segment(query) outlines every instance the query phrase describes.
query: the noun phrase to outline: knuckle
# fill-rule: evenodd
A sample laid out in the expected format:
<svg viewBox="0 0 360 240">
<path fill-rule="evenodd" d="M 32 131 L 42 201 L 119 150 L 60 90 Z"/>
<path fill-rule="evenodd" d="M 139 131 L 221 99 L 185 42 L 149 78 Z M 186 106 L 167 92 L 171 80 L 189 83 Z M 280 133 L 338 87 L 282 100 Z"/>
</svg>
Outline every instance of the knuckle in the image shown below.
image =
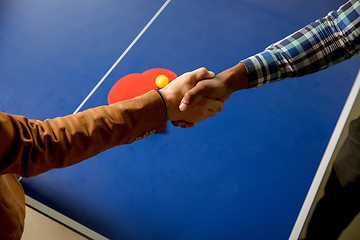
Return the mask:
<svg viewBox="0 0 360 240">
<path fill-rule="evenodd" d="M 196 87 L 198 90 L 199 94 L 205 95 L 206 93 L 207 95 L 207 91 L 208 93 L 211 89 L 210 90 L 204 81 L 200 81 L 200 83 L 199 81 Z"/>
<path fill-rule="evenodd" d="M 202 76 L 206 74 L 208 72 L 206 68 L 204 67 L 202 67 L 198 69 L 200 75 Z"/>
<path fill-rule="evenodd" d="M 224 107 L 224 103 L 222 101 L 219 107 L 219 111 L 217 112 L 221 112 L 222 111 Z"/>
<path fill-rule="evenodd" d="M 206 72 L 207 71 L 205 67 L 201 67 L 200 66 L 199 71 L 204 72 Z"/>
</svg>

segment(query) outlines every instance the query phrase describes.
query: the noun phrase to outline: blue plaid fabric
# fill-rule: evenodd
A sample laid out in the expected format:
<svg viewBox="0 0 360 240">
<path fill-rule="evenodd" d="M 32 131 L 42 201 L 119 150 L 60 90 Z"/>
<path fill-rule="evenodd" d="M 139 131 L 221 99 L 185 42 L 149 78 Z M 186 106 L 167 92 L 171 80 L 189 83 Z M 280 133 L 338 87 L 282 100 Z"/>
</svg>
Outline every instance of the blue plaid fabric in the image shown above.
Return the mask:
<svg viewBox="0 0 360 240">
<path fill-rule="evenodd" d="M 312 23 L 280 41 L 269 46 L 262 52 L 246 59 L 242 61 L 246 68 L 248 73 L 249 83 L 249 88 L 254 88 L 264 84 L 281 80 L 298 77 L 313 73 L 348 59 L 356 55 L 360 50 L 360 0 L 350 0 L 336 11 L 330 12 L 327 16 Z"/>
</svg>

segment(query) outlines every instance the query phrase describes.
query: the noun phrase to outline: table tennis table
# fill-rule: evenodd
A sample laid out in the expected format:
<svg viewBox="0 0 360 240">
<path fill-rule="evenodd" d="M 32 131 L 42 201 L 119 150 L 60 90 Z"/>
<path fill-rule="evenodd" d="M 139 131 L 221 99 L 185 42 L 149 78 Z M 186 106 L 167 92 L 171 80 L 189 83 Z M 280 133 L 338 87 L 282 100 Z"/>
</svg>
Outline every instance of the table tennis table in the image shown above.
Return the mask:
<svg viewBox="0 0 360 240">
<path fill-rule="evenodd" d="M 169 123 L 165 130 L 130 145 L 116 147 L 78 164 L 64 169 L 55 169 L 35 177 L 21 180 L 28 205 L 92 239 L 275 239 L 296 239 L 301 230 L 314 194 L 308 194 L 317 172 L 350 92 L 358 92 L 355 80 L 359 70 L 360 55 L 321 72 L 300 78 L 265 85 L 258 88 L 235 92 L 225 104 L 224 110 L 216 116 L 187 129 L 175 128 Z M 56 1 L 34 0 L 0 1 L 0 111 L 42 120 L 75 113 L 90 108 L 107 104 L 107 95 L 113 85 L 124 76 L 154 68 L 165 68 L 179 75 L 203 66 L 218 73 L 263 50 L 269 45 L 336 9 L 345 2 L 336 0 L 294 1 L 272 0 L 214 1 L 192 0 L 116 0 L 99 1 L 69 0 Z"/>
</svg>

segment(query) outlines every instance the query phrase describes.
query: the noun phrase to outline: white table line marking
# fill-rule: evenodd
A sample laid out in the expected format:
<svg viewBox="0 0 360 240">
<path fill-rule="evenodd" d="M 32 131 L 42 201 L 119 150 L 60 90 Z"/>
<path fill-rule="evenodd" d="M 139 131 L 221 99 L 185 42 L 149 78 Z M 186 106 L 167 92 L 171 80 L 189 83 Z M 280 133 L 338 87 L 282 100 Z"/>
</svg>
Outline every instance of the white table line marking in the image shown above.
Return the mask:
<svg viewBox="0 0 360 240">
<path fill-rule="evenodd" d="M 123 53 L 112 66 L 97 84 L 88 95 L 74 112 L 73 114 L 77 113 L 83 106 L 93 94 L 99 87 L 113 70 L 124 57 L 130 50 L 145 32 L 156 19 L 169 3 L 172 0 L 167 0 L 152 18 L 137 36 L 127 48 Z"/>
<path fill-rule="evenodd" d="M 83 101 L 74 112 L 73 114 L 77 113 L 99 87 L 113 70 L 124 57 L 130 50 L 145 32 L 156 19 L 165 8 L 170 2 L 172 0 L 167 0 L 152 18 L 137 36 L 122 54 L 97 84 Z M 19 177 L 18 181 L 22 181 L 22 177 Z"/>
</svg>

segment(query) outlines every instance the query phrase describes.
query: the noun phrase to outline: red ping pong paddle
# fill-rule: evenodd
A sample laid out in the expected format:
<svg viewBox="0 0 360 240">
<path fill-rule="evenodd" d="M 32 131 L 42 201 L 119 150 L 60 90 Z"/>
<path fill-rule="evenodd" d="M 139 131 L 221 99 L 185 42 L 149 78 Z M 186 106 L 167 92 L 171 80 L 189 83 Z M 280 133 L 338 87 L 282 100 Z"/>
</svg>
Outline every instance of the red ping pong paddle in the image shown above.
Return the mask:
<svg viewBox="0 0 360 240">
<path fill-rule="evenodd" d="M 117 81 L 114 85 L 109 92 L 108 97 L 108 103 L 111 104 L 121 101 L 134 98 L 156 88 L 159 89 L 155 83 L 156 78 L 160 75 L 165 75 L 169 79 L 169 83 L 177 77 L 177 75 L 169 70 L 160 68 L 157 68 L 148 70 L 141 74 L 137 73 L 127 75 Z"/>
</svg>

